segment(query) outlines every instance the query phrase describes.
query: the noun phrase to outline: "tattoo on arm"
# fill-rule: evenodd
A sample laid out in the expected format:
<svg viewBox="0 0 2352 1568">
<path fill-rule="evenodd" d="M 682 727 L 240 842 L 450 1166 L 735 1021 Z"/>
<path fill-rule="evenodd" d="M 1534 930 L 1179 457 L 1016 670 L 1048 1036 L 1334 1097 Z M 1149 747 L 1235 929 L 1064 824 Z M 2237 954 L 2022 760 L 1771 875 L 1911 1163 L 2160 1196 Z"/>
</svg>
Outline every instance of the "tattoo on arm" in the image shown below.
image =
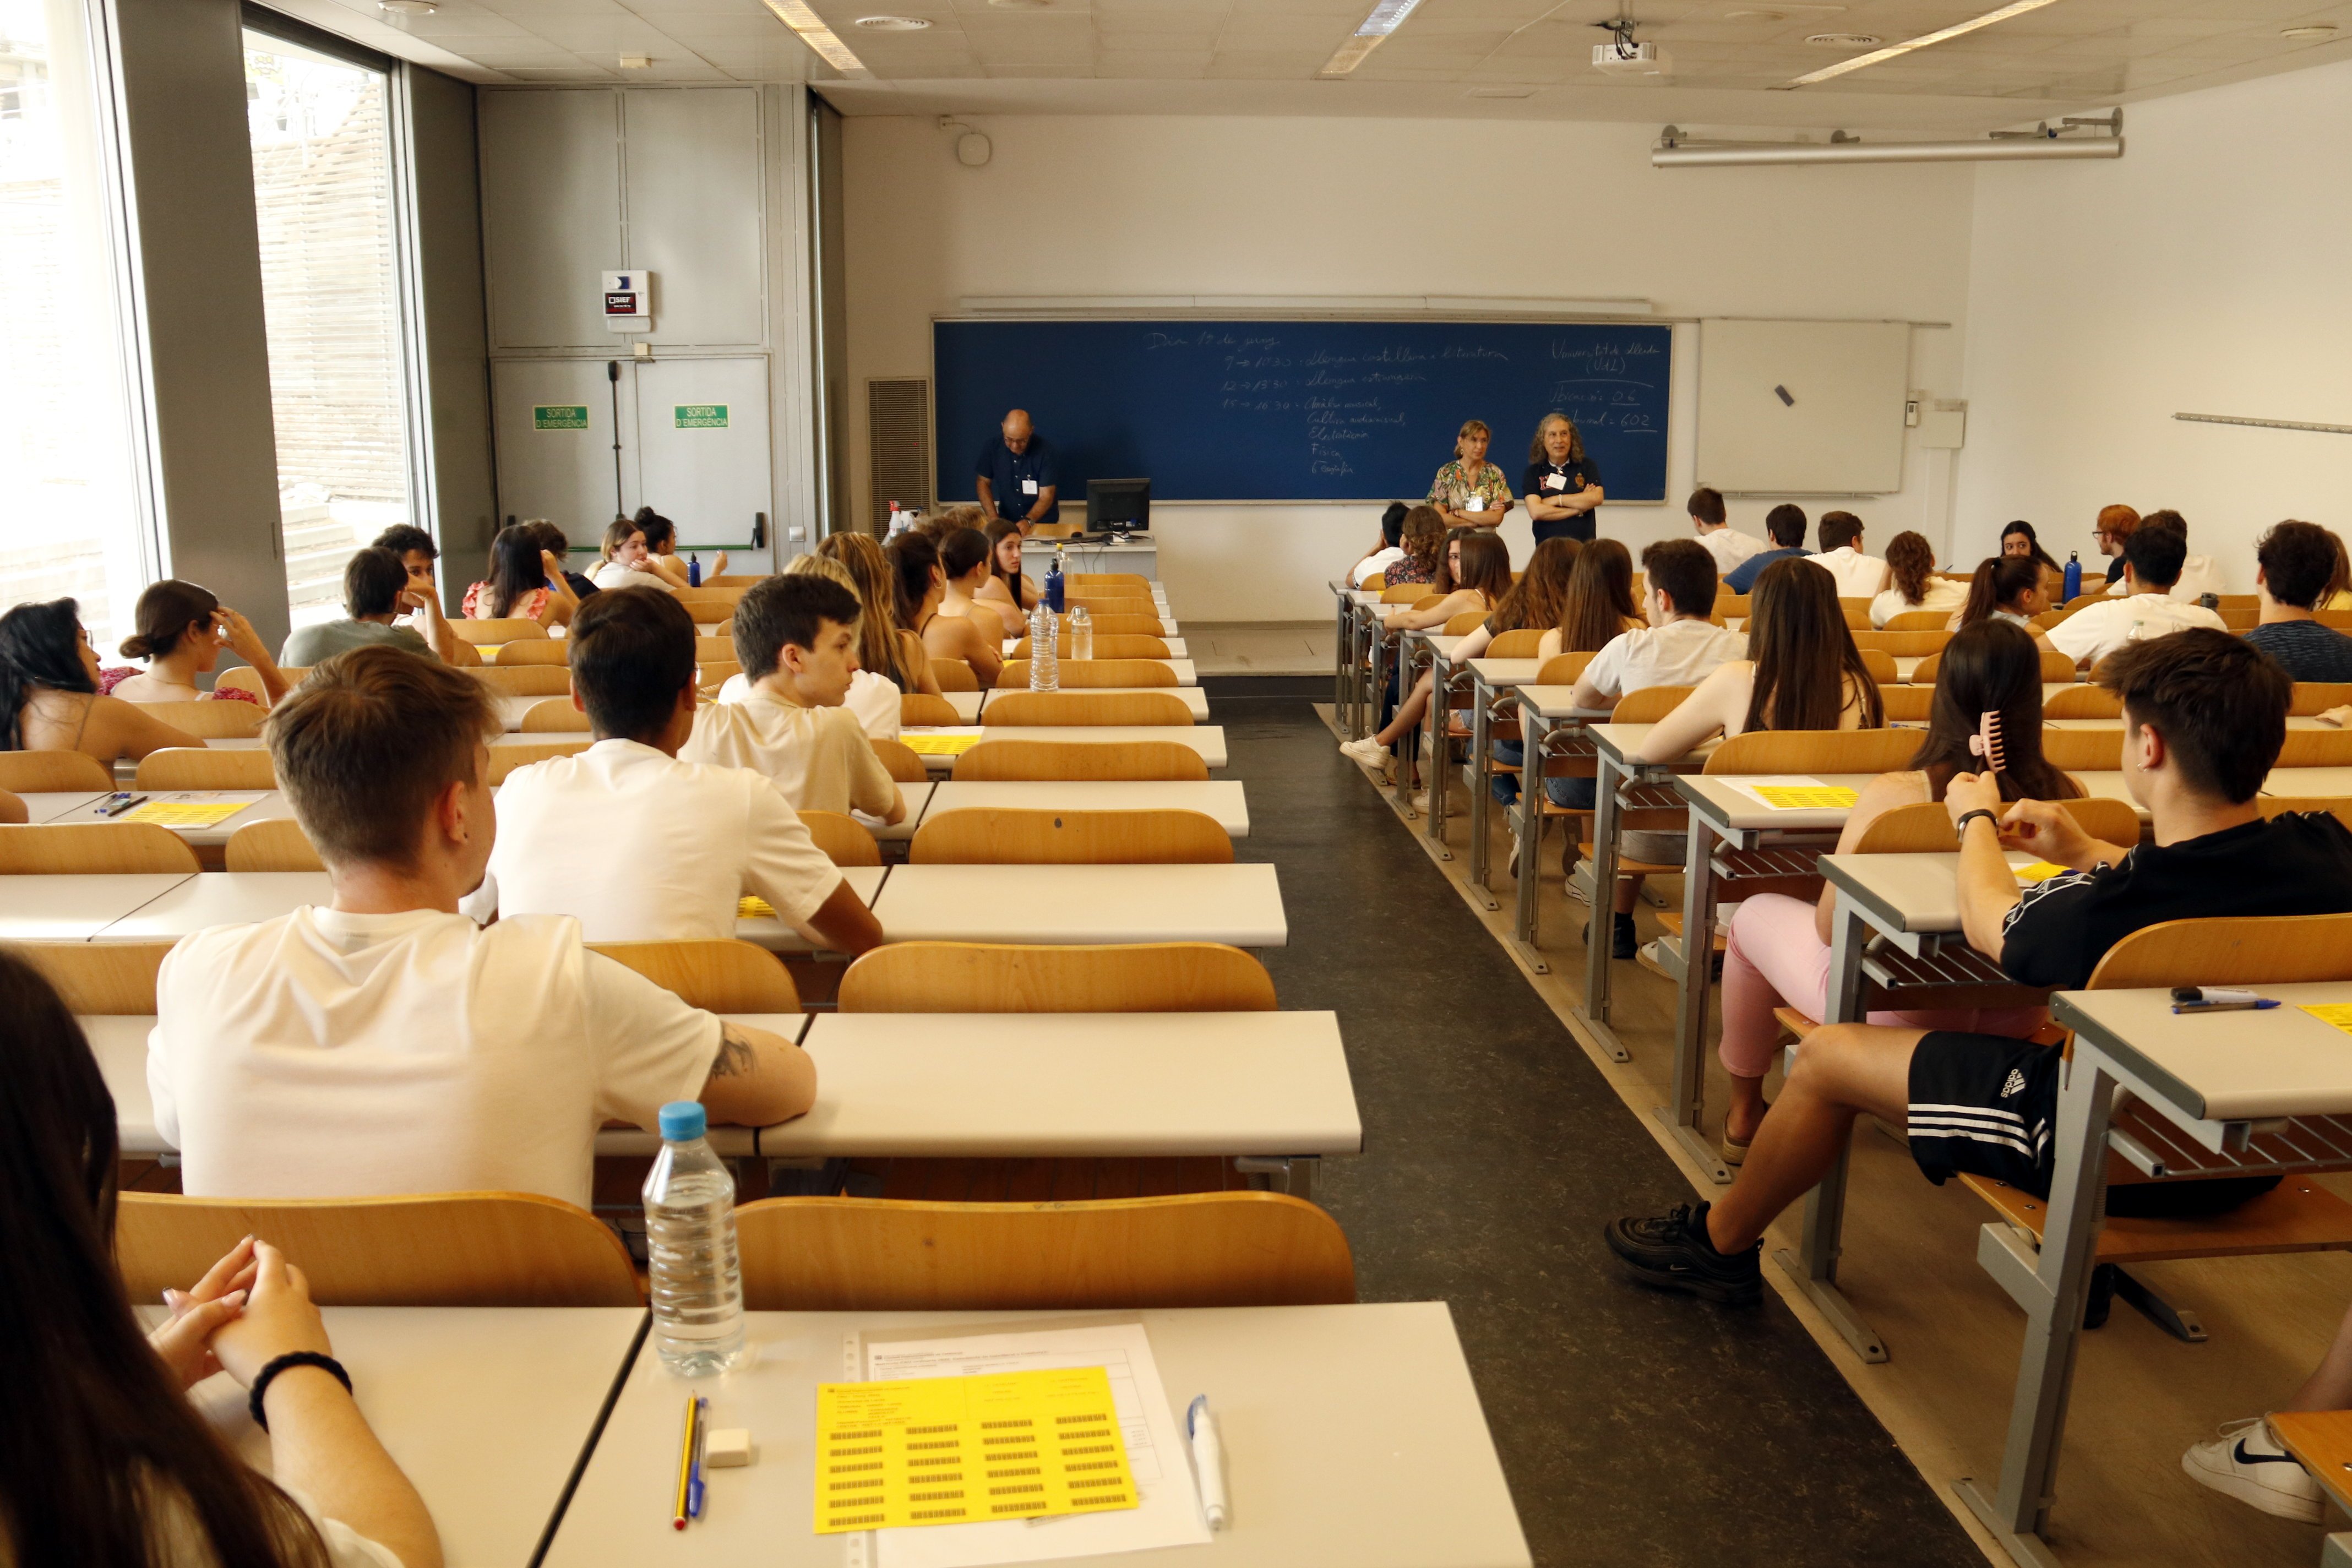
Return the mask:
<svg viewBox="0 0 2352 1568">
<path fill-rule="evenodd" d="M 754 1070 L 757 1058 L 755 1047 L 731 1025 L 722 1025 L 722 1041 L 709 1074 L 713 1079 L 737 1076 Z"/>
</svg>

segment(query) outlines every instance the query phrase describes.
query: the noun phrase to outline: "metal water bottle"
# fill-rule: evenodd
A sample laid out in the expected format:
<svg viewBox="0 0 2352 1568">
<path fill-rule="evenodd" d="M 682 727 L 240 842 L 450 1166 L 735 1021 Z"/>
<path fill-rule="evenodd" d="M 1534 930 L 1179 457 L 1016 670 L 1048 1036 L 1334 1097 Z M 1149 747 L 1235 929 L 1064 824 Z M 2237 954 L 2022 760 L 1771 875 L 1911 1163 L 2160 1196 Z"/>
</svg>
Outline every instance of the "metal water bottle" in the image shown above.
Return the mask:
<svg viewBox="0 0 2352 1568">
<path fill-rule="evenodd" d="M 2070 602 L 2081 594 L 2083 575 L 2078 552 L 2070 551 L 2068 561 L 2063 572 L 2063 590 L 2065 600 Z"/>
</svg>

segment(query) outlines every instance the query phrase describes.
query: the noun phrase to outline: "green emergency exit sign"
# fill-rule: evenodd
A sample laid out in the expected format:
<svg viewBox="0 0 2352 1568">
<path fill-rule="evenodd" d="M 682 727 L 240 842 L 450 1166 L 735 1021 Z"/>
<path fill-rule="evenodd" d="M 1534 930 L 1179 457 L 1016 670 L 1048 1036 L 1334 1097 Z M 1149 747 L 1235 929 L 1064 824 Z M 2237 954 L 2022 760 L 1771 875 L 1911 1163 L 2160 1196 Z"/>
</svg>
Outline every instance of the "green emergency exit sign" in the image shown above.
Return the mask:
<svg viewBox="0 0 2352 1568">
<path fill-rule="evenodd" d="M 674 406 L 675 428 L 687 429 L 727 428 L 729 425 L 729 406 L 724 405 L 686 405 Z"/>
<path fill-rule="evenodd" d="M 589 426 L 589 408 L 585 405 L 534 405 L 532 411 L 534 430 L 586 430 Z"/>
</svg>

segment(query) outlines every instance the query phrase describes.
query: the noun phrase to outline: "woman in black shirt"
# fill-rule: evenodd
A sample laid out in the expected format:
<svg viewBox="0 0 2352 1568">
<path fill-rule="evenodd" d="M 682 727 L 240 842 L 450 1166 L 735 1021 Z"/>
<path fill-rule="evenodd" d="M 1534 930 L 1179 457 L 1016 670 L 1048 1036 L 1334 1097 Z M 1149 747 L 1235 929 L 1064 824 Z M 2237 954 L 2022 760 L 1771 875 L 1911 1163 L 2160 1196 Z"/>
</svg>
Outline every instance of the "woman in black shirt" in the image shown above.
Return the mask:
<svg viewBox="0 0 2352 1568">
<path fill-rule="evenodd" d="M 1544 416 L 1532 441 L 1522 489 L 1538 544 L 1555 536 L 1590 542 L 1596 536 L 1594 512 L 1604 498 L 1599 469 L 1585 451 L 1574 423 L 1558 411 Z"/>
</svg>

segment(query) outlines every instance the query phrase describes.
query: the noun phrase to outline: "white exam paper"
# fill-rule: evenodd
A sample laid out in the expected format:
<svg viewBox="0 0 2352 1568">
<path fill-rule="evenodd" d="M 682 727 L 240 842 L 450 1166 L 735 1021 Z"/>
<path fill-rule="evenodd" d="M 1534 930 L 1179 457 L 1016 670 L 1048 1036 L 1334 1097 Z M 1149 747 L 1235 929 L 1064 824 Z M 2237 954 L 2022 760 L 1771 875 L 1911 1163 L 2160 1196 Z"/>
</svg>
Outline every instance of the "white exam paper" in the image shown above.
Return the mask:
<svg viewBox="0 0 2352 1568">
<path fill-rule="evenodd" d="M 877 1568 L 965 1568 L 1210 1542 L 1186 1452 L 1141 1324 L 1084 1325 L 1011 1333 L 866 1343 L 865 1373 L 870 1382 L 1100 1365 L 1108 1374 L 1140 1504 L 1137 1509 L 1033 1520 L 876 1530 Z"/>
</svg>

